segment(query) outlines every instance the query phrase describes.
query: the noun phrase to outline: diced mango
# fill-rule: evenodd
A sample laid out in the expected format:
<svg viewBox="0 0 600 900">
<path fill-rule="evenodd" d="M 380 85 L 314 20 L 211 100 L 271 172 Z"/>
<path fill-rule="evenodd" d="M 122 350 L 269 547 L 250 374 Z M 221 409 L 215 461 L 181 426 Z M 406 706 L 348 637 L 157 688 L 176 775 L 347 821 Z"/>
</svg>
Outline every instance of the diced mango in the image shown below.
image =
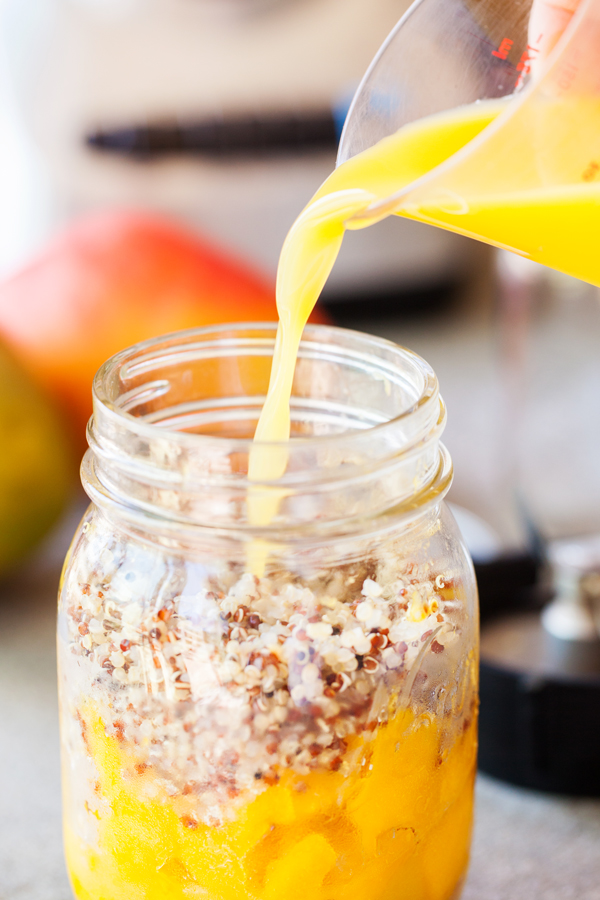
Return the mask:
<svg viewBox="0 0 600 900">
<path fill-rule="evenodd" d="M 312 834 L 297 843 L 283 856 L 270 862 L 267 866 L 265 885 L 262 895 L 265 900 L 303 900 L 317 896 L 326 875 L 336 862 L 336 852 L 321 834 Z"/>
<path fill-rule="evenodd" d="M 424 878 L 429 890 L 429 896 L 433 898 L 451 898 L 466 870 L 468 863 L 473 814 L 472 781 L 465 785 L 461 794 L 442 818 L 432 829 L 427 838 L 426 851 L 423 855 L 423 870 Z"/>
<path fill-rule="evenodd" d="M 440 766 L 441 773 L 440 784 L 440 814 L 450 807 L 467 786 L 472 784 L 477 762 L 477 722 L 473 720 L 463 735 L 455 741 L 442 755 Z"/>
<path fill-rule="evenodd" d="M 359 781 L 355 795 L 348 800 L 347 813 L 363 837 L 365 851 L 372 856 L 376 853 L 376 842 L 381 833 L 393 828 L 413 828 L 419 831 L 428 826 L 438 803 L 440 774 L 436 771 L 440 732 L 426 720 L 416 721 L 407 713 L 402 713 L 380 732 L 375 743 L 367 774 Z"/>
<path fill-rule="evenodd" d="M 65 832 L 66 856 L 77 900 L 295 900 L 355 900 L 363 895 L 371 900 L 450 900 L 465 871 L 468 855 L 472 810 L 472 788 L 476 743 L 475 724 L 445 750 L 441 723 L 403 711 L 376 732 L 373 740 L 352 739 L 349 755 L 354 761 L 353 773 L 345 779 L 341 772 L 314 772 L 302 777 L 290 771 L 239 811 L 237 820 L 218 826 L 199 825 L 185 815 L 186 803 L 193 812 L 193 797 L 169 797 L 154 781 L 150 770 L 136 775 L 135 762 L 116 737 L 108 736 L 97 711 L 86 709 L 84 732 L 87 745 L 98 769 L 100 802 L 89 812 L 98 835 L 97 845 L 88 845 L 67 825 Z"/>
<path fill-rule="evenodd" d="M 272 786 L 259 796 L 243 810 L 238 820 L 236 840 L 242 852 L 246 852 L 250 849 L 275 825 L 284 825 L 293 823 L 296 817 L 291 790 L 280 783 Z"/>
<path fill-rule="evenodd" d="M 341 808 L 344 798 L 346 785 L 344 777 L 340 772 L 313 772 L 308 778 L 289 771 L 283 774 L 281 784 L 288 787 L 293 808 L 295 819 L 304 819 L 320 813 L 327 809 L 333 810 Z"/>
</svg>

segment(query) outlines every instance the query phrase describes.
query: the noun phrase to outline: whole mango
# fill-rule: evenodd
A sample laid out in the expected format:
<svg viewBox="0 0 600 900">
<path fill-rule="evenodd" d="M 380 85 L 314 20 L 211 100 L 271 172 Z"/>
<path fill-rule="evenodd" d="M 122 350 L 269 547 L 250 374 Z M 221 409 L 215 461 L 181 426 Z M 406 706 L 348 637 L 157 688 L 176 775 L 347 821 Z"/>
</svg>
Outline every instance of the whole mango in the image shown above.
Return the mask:
<svg viewBox="0 0 600 900">
<path fill-rule="evenodd" d="M 65 435 L 59 419 L 49 402 L 5 346 L 0 343 L 0 576 L 27 553 L 49 529 L 62 511 L 69 496 L 72 480 L 72 465 Z"/>
<path fill-rule="evenodd" d="M 146 213 L 107 211 L 82 219 L 57 239 L 36 260 L 0 286 L 0 333 L 64 410 L 80 450 L 84 446 L 85 426 L 92 410 L 91 386 L 94 373 L 107 358 L 129 345 L 160 334 L 221 322 L 270 321 L 277 319 L 274 285 L 246 265 L 176 223 Z"/>
</svg>

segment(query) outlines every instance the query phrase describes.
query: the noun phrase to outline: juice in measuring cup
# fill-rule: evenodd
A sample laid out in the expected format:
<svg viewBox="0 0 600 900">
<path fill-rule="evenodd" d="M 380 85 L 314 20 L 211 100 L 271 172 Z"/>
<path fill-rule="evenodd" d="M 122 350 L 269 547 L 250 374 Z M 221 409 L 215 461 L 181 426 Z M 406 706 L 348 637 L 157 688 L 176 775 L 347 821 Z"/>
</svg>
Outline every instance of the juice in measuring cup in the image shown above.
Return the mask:
<svg viewBox="0 0 600 900">
<path fill-rule="evenodd" d="M 506 101 L 483 102 L 414 123 L 390 138 L 389 158 L 400 160 L 400 178 L 407 137 L 425 148 L 452 146 L 457 138 L 467 134 L 470 121 L 492 126 L 489 132 L 482 134 L 451 163 L 427 184 L 426 180 L 399 202 L 398 213 L 512 250 L 538 262 L 600 286 L 600 257 L 594 248 L 600 218 L 600 98 L 579 97 L 564 101 L 534 97 L 529 102 L 517 103 L 514 111 Z M 429 171 L 436 162 L 426 149 L 420 158 Z M 377 159 L 379 151 L 374 147 L 372 152 Z"/>
</svg>

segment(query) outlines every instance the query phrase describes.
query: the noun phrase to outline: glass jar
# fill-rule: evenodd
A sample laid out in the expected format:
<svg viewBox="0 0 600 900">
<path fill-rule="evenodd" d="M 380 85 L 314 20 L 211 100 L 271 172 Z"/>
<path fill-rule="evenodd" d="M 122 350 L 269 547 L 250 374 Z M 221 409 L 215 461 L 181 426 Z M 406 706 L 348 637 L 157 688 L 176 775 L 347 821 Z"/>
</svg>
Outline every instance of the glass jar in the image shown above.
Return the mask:
<svg viewBox="0 0 600 900">
<path fill-rule="evenodd" d="M 101 368 L 94 382 L 94 412 L 82 472 L 91 502 L 66 560 L 60 595 L 59 644 L 66 856 L 74 891 L 79 900 L 178 900 L 191 897 L 212 900 L 355 900 L 448 900 L 457 896 L 468 864 L 476 751 L 477 645 L 476 588 L 471 564 L 443 498 L 451 482 L 451 460 L 439 441 L 446 417 L 434 372 L 419 356 L 383 340 L 336 328 L 308 326 L 301 345 L 291 404 L 292 432 L 286 474 L 275 483 L 248 483 L 247 471 L 252 436 L 267 387 L 274 344 L 274 325 L 198 329 L 146 342 L 116 355 Z M 248 491 L 271 502 L 274 516 L 267 526 L 255 527 L 248 520 Z M 267 564 L 262 575 L 252 570 L 257 548 Z M 280 453 L 282 445 L 263 445 L 262 452 Z"/>
</svg>

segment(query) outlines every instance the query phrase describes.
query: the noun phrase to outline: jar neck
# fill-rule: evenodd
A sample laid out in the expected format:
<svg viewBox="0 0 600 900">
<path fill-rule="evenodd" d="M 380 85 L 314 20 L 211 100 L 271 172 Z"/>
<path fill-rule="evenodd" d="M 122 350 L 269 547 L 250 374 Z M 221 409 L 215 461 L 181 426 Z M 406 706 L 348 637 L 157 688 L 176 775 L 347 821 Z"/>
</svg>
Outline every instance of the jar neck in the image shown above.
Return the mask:
<svg viewBox="0 0 600 900">
<path fill-rule="evenodd" d="M 94 413 L 87 432 L 90 446 L 82 467 L 82 479 L 90 498 L 112 515 L 149 531 L 231 533 L 248 539 L 356 533 L 387 527 L 393 521 L 421 514 L 446 493 L 451 481 L 451 463 L 439 440 L 446 420 L 434 373 L 421 358 L 384 340 L 340 329 L 321 326 L 307 326 L 300 349 L 291 402 L 292 438 L 288 444 L 260 444 L 260 453 L 287 456 L 286 474 L 274 481 L 248 481 L 248 457 L 255 446 L 251 439 L 267 389 L 275 336 L 275 325 L 242 325 L 199 329 L 148 341 L 116 355 L 101 368 L 94 381 Z M 274 513 L 268 525 L 256 526 L 249 520 L 249 494 L 272 505 Z"/>
</svg>

